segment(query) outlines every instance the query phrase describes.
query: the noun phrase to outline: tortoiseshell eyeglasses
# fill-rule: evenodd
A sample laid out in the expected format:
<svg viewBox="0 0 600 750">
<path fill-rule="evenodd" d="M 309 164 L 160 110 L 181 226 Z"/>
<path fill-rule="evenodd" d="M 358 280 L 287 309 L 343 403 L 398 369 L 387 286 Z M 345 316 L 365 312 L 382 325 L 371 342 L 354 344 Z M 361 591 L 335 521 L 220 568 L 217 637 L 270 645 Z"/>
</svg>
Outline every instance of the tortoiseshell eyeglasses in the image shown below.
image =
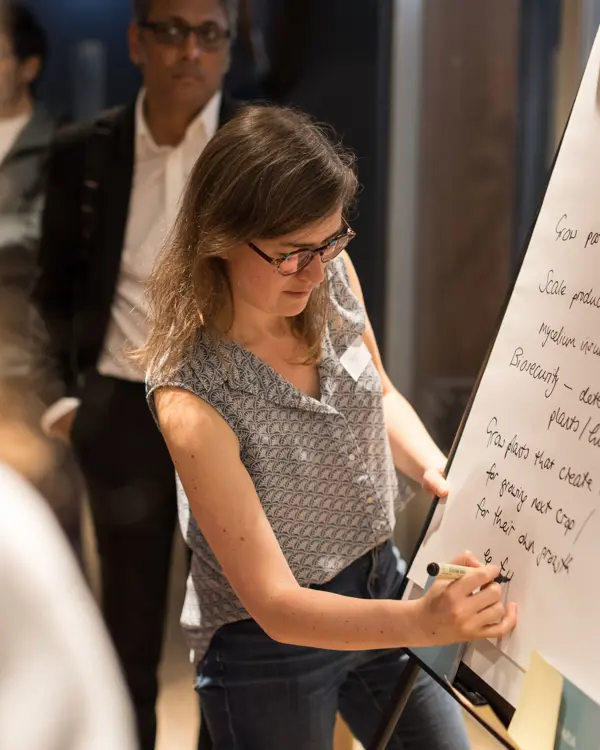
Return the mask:
<svg viewBox="0 0 600 750">
<path fill-rule="evenodd" d="M 277 268 L 278 272 L 284 276 L 296 274 L 309 265 L 315 256 L 319 255 L 322 263 L 328 263 L 343 251 L 356 234 L 344 219 L 345 228 L 329 240 L 323 245 L 315 249 L 302 248 L 286 254 L 278 258 L 272 258 L 251 242 L 247 243 L 250 248 L 266 261 Z"/>
</svg>

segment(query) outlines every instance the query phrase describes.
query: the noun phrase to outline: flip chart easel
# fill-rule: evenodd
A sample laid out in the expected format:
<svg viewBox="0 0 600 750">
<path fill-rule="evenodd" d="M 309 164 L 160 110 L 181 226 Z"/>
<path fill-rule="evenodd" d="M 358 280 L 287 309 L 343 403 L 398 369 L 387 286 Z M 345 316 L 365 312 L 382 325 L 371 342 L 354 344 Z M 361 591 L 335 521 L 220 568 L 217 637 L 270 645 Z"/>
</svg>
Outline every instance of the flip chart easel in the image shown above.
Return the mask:
<svg viewBox="0 0 600 750">
<path fill-rule="evenodd" d="M 440 683 L 439 676 L 428 668 L 426 664 L 418 659 L 411 653 L 409 657 L 409 661 L 392 697 L 378 729 L 367 750 L 385 750 L 393 736 L 395 729 L 401 718 L 407 706 L 413 688 L 422 670 L 426 672 L 434 679 Z M 472 716 L 497 742 L 499 747 L 507 748 L 507 750 L 514 750 L 514 746 L 488 722 L 472 709 L 466 701 L 458 701 L 464 710 Z M 454 698 L 458 700 L 456 696 L 452 691 L 448 691 Z M 445 688 L 449 687 L 442 683 Z"/>
<path fill-rule="evenodd" d="M 480 559 L 497 564 L 511 580 L 505 587 L 506 597 L 519 605 L 519 624 L 513 634 L 502 641 L 467 645 L 459 671 L 480 679 L 489 702 L 497 701 L 504 711 L 516 707 L 531 654 L 536 650 L 547 656 L 560 672 L 600 705 L 600 649 L 597 645 L 600 599 L 596 593 L 597 541 L 600 536 L 600 99 L 599 95 L 600 35 L 596 39 L 554 166 L 548 187 L 494 339 L 451 452 L 448 468 L 452 493 L 446 505 L 434 503 L 425 530 L 408 572 L 405 599 L 421 595 L 427 582 L 426 566 L 430 561 L 447 562 L 461 549 L 471 549 Z M 401 710 L 419 669 L 424 669 L 447 688 L 444 677 L 411 651 L 411 665 L 394 707 Z M 386 733 L 382 730 L 373 749 L 383 747 Z M 390 722 L 397 720 L 400 710 L 392 710 Z"/>
</svg>

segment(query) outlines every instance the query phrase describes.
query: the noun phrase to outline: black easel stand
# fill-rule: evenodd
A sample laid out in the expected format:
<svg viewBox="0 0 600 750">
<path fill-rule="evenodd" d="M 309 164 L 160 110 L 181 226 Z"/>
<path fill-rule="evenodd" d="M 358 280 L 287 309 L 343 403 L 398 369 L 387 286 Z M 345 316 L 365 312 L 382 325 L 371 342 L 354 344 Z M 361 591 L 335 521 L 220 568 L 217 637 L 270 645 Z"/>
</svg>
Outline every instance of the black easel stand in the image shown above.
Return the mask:
<svg viewBox="0 0 600 750">
<path fill-rule="evenodd" d="M 419 675 L 421 668 L 418 662 L 409 654 L 409 660 L 398 683 L 391 700 L 368 750 L 385 750 L 404 711 L 415 683 Z"/>
</svg>

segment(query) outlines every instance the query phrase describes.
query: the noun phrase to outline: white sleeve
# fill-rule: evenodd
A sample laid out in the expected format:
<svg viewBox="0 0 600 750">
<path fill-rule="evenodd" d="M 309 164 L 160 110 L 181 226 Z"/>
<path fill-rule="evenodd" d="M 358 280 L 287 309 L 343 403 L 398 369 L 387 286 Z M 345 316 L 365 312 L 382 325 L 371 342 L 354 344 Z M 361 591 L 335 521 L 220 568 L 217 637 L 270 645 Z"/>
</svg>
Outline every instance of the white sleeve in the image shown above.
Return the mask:
<svg viewBox="0 0 600 750">
<path fill-rule="evenodd" d="M 42 416 L 41 425 L 42 429 L 48 434 L 52 427 L 56 422 L 69 413 L 78 409 L 81 403 L 80 399 L 72 397 L 65 397 L 59 399 L 49 407 L 46 410 Z"/>
<path fill-rule="evenodd" d="M 131 710 L 115 657 L 94 601 L 63 536 L 48 507 L 32 488 L 5 466 L 0 464 L 0 612 L 0 750 L 132 750 L 136 747 Z"/>
</svg>

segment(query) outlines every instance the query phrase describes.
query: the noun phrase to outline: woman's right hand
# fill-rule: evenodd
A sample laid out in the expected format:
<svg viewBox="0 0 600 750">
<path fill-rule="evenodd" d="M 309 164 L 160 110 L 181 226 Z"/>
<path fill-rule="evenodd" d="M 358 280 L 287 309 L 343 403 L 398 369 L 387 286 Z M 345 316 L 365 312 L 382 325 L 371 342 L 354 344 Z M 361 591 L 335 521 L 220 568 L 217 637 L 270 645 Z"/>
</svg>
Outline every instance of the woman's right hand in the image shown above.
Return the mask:
<svg viewBox="0 0 600 750">
<path fill-rule="evenodd" d="M 517 621 L 517 607 L 513 602 L 505 606 L 502 601 L 504 591 L 502 585 L 494 582 L 500 571 L 497 566 L 489 565 L 483 566 L 469 551 L 454 559 L 451 563 L 474 568 L 459 579 L 452 581 L 436 581 L 419 602 L 419 623 L 423 631 L 424 645 L 445 645 L 488 638 L 497 638 L 505 636 L 513 630 Z"/>
</svg>

